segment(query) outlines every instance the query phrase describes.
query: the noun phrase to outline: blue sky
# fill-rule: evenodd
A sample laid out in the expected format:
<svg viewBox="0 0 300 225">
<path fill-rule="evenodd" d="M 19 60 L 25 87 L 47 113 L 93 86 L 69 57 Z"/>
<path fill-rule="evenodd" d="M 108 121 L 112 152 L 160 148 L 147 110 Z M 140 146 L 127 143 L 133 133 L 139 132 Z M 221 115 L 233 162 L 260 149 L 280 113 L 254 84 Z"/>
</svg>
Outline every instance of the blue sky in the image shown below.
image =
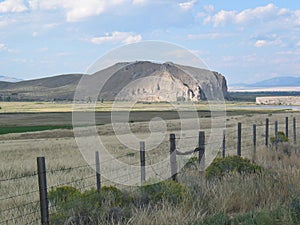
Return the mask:
<svg viewBox="0 0 300 225">
<path fill-rule="evenodd" d="M 0 75 L 25 79 L 29 79 L 68 73 L 82 73 L 98 58 L 110 50 L 122 45 L 132 43 L 149 40 L 156 40 L 170 42 L 190 50 L 205 62 L 210 68 L 223 74 L 230 84 L 242 82 L 253 82 L 279 76 L 300 76 L 300 1 L 276 1 L 254 0 L 248 1 L 232 0 L 99 0 L 5 0 L 0 2 Z"/>
</svg>

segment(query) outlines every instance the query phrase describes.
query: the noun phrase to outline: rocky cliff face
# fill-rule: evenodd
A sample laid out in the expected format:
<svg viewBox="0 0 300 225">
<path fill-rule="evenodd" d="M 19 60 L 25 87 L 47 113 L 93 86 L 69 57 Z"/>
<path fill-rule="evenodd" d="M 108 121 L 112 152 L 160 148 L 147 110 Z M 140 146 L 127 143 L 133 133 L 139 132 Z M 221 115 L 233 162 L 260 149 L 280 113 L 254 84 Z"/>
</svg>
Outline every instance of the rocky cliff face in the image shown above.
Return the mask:
<svg viewBox="0 0 300 225">
<path fill-rule="evenodd" d="M 65 100 L 72 101 L 76 94 L 76 100 L 85 101 L 89 99 L 93 100 L 97 99 L 126 101 L 147 101 L 151 102 L 162 101 L 194 101 L 223 99 L 227 94 L 227 86 L 225 78 L 219 73 L 197 68 L 170 63 L 156 63 L 145 61 L 138 61 L 136 62 L 128 62 L 118 63 L 102 70 L 92 75 L 75 74 L 63 75 L 13 83 L 9 82 L 0 82 L 0 100 L 9 101 L 42 101 Z M 79 82 L 80 86 L 77 86 Z"/>
<path fill-rule="evenodd" d="M 207 70 L 170 63 L 165 63 L 161 64 L 149 62 L 135 62 L 133 63 L 124 64 L 122 68 L 110 77 L 103 88 L 99 98 L 110 100 L 131 101 L 148 101 L 152 102 L 159 101 L 190 101 L 213 100 L 220 100 L 227 96 L 227 86 L 225 78 L 221 74 Z M 100 76 L 102 75 L 97 73 L 92 76 Z"/>
</svg>

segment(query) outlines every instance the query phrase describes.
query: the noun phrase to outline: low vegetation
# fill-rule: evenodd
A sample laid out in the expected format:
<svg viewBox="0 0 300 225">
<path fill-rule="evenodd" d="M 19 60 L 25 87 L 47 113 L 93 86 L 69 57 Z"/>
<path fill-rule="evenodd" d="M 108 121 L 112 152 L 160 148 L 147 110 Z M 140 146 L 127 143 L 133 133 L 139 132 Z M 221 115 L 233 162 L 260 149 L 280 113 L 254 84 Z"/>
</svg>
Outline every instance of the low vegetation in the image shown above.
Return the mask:
<svg viewBox="0 0 300 225">
<path fill-rule="evenodd" d="M 50 203 L 56 207 L 51 216 L 53 224 L 130 224 L 171 224 L 204 225 L 216 224 L 225 225 L 239 225 L 292 224 L 300 224 L 300 197 L 299 193 L 300 187 L 299 177 L 300 169 L 300 155 L 296 152 L 289 156 L 279 151 L 275 152 L 264 148 L 259 151 L 256 164 L 247 159 L 237 156 L 232 156 L 215 159 L 211 165 L 207 168 L 204 176 L 193 166 L 187 167 L 178 177 L 179 183 L 169 180 L 151 185 L 146 185 L 136 189 L 117 188 L 113 186 L 104 187 L 98 192 L 94 189 L 82 192 L 71 187 L 59 187 L 50 191 L 49 196 Z M 293 170 L 289 170 L 290 166 L 293 166 Z M 194 164 L 194 159 L 189 163 Z"/>
<path fill-rule="evenodd" d="M 23 126 L 5 127 L 0 127 L 0 135 L 12 133 L 17 133 L 32 132 L 48 130 L 61 129 L 70 129 L 74 128 L 70 125 L 48 125 L 46 126 Z"/>
<path fill-rule="evenodd" d="M 251 163 L 249 159 L 244 158 L 237 156 L 228 156 L 230 157 L 221 158 L 217 158 L 210 164 L 206 170 L 206 178 L 208 179 L 221 178 L 229 174 L 239 173 L 240 174 L 245 174 L 258 173 L 262 172 L 262 167 Z"/>
<path fill-rule="evenodd" d="M 79 151 L 71 130 L 61 130 L 5 135 L 1 136 L 1 164 L 0 174 L 1 179 L 9 181 L 0 182 L 0 194 L 4 200 L 0 201 L 0 221 L 5 220 L 4 224 L 36 224 L 40 221 L 39 200 L 36 171 L 36 157 L 45 155 L 47 166 L 47 181 L 49 193 L 51 225 L 60 224 L 72 225 L 125 224 L 165 224 L 195 225 L 210 224 L 296 224 L 300 224 L 300 157 L 299 146 L 294 145 L 292 135 L 288 136 L 291 140 L 279 142 L 276 149 L 274 145 L 269 148 L 264 148 L 264 118 L 269 117 L 271 122 L 279 120 L 279 129 L 283 129 L 284 117 L 293 115 L 275 113 L 267 115 L 252 114 L 248 112 L 244 115 L 234 116 L 227 116 L 226 158 L 217 158 L 207 169 L 205 173 L 198 173 L 198 157 L 189 158 L 188 163 L 178 175 L 178 183 L 169 180 L 153 185 L 149 185 L 139 188 L 128 187 L 115 184 L 102 177 L 103 186 L 100 193 L 90 187 L 95 187 L 95 172 L 86 163 Z M 123 147 L 112 135 L 114 129 L 109 125 L 98 126 L 98 131 L 105 142 L 110 144 L 108 148 L 115 156 L 124 155 L 121 159 L 125 162 L 132 163 L 139 162 L 139 153 Z M 252 160 L 252 124 L 257 124 L 257 154 L 255 158 L 255 163 L 244 158 L 231 155 L 236 155 L 236 122 L 243 122 L 242 156 Z M 166 136 L 166 141 L 154 151 L 149 151 L 148 159 L 169 156 L 169 143 Z M 136 116 L 130 125 L 133 132 L 139 136 L 149 131 L 148 123 L 138 122 Z M 175 133 L 181 128 L 179 121 L 167 120 L 168 126 Z M 201 120 L 202 129 L 208 131 L 210 124 L 210 118 L 206 118 L 206 113 Z M 196 136 L 195 140 L 187 139 L 192 146 L 198 144 Z M 56 116 L 45 122 L 54 124 Z M 118 171 L 113 175 L 122 176 L 122 171 Z M 270 134 L 275 135 L 271 126 Z M 14 129 L 18 126 L 8 125 Z M 283 135 L 280 140 L 286 140 Z M 32 123 L 31 117 L 27 122 Z M 36 113 L 31 116 L 36 117 Z"/>
</svg>

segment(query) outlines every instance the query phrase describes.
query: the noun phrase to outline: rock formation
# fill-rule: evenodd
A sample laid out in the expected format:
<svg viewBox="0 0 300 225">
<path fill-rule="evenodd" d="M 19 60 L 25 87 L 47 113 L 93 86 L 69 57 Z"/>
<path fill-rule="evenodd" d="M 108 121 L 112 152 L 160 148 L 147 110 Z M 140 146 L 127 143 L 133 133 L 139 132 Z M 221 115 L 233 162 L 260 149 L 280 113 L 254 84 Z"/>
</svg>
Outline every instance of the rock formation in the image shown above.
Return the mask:
<svg viewBox="0 0 300 225">
<path fill-rule="evenodd" d="M 13 83 L 7 82 L 0 82 L 0 100 L 21 101 L 44 101 L 63 100 L 72 101 L 76 94 L 76 100 L 82 101 L 100 99 L 108 100 L 129 101 L 146 101 L 150 102 L 165 101 L 175 102 L 176 101 L 192 101 L 213 100 L 224 99 L 227 95 L 227 86 L 225 78 L 221 74 L 207 70 L 193 67 L 180 65 L 169 62 L 163 64 L 144 61 L 137 61 L 135 62 L 127 62 L 119 63 L 99 71 L 91 75 L 74 74 L 57 76 Z"/>
</svg>

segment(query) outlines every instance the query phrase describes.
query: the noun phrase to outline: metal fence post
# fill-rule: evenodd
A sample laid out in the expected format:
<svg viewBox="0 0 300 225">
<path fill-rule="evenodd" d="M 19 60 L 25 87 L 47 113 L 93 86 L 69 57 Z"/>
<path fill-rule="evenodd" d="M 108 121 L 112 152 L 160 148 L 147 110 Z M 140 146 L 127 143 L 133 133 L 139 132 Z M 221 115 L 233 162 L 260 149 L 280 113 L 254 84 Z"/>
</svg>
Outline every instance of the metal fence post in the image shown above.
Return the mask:
<svg viewBox="0 0 300 225">
<path fill-rule="evenodd" d="M 224 158 L 225 157 L 226 149 L 226 129 L 224 129 L 223 132 L 222 148 L 222 157 Z"/>
<path fill-rule="evenodd" d="M 275 121 L 275 142 L 276 152 L 278 149 L 278 121 Z"/>
<path fill-rule="evenodd" d="M 199 164 L 199 171 L 201 172 L 205 171 L 205 133 L 204 131 L 200 131 L 199 134 L 198 147 L 199 145 L 199 156 L 198 160 Z"/>
<path fill-rule="evenodd" d="M 297 143 L 296 138 L 296 119 L 294 116 L 293 121 L 293 132 L 294 140 L 294 144 L 296 144 Z"/>
<path fill-rule="evenodd" d="M 175 134 L 170 134 L 170 156 L 171 172 L 171 176 L 173 181 L 177 181 L 177 168 L 176 151 L 176 141 Z"/>
<path fill-rule="evenodd" d="M 241 123 L 238 123 L 238 135 L 237 150 L 237 155 L 240 156 L 241 156 L 241 139 L 242 125 Z"/>
<path fill-rule="evenodd" d="M 97 150 L 95 153 L 96 172 L 96 179 L 97 191 L 99 192 L 101 189 L 101 175 L 100 162 L 99 153 Z"/>
<path fill-rule="evenodd" d="M 265 145 L 268 146 L 269 132 L 269 120 L 270 119 L 266 118 L 265 131 Z"/>
<path fill-rule="evenodd" d="M 253 124 L 253 156 L 252 161 L 255 162 L 256 158 L 256 124 Z"/>
<path fill-rule="evenodd" d="M 289 134 L 289 130 L 288 117 L 286 117 L 285 120 L 286 126 L 285 124 L 286 128 L 285 126 L 286 130 L 286 134 L 285 134 L 288 139 Z"/>
<path fill-rule="evenodd" d="M 140 143 L 140 158 L 141 174 L 141 185 L 143 185 L 146 180 L 145 162 L 145 143 L 146 142 L 142 141 Z"/>
<path fill-rule="evenodd" d="M 46 157 L 39 157 L 37 158 L 38 176 L 39 190 L 40 200 L 40 204 L 41 220 L 41 224 L 44 225 L 49 225 L 49 207 L 47 189 L 46 171 L 45 158 Z"/>
</svg>

